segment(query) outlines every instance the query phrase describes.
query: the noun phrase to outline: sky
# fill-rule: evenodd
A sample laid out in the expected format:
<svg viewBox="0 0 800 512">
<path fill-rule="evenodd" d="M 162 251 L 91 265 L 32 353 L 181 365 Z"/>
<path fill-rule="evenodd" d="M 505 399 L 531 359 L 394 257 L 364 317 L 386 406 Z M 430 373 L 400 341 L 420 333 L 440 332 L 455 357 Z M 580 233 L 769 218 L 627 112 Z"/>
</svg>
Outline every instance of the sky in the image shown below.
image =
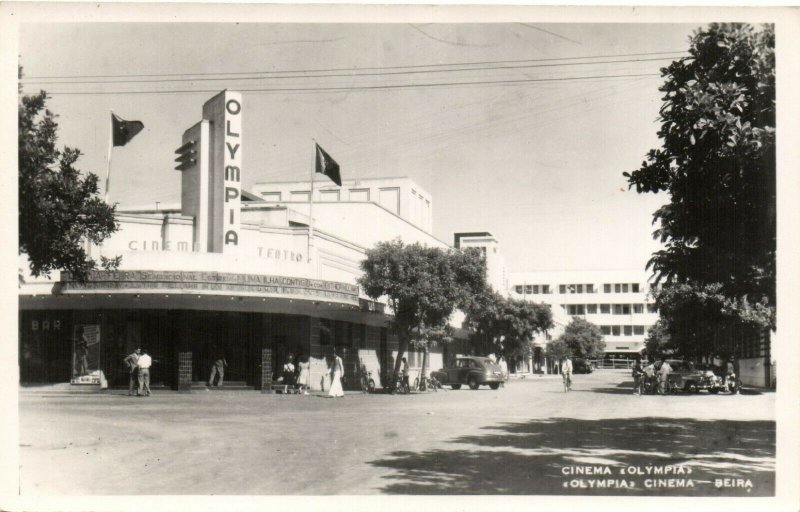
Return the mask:
<svg viewBox="0 0 800 512">
<path fill-rule="evenodd" d="M 498 238 L 509 271 L 641 269 L 658 245 L 652 238 L 652 213 L 669 198 L 665 195 L 641 195 L 629 190 L 623 172 L 637 169 L 649 149 L 658 147 L 659 69 L 686 52 L 690 35 L 700 24 L 579 24 L 526 22 L 453 24 L 129 23 L 24 24 L 20 28 L 19 50 L 24 92 L 49 91 L 48 107 L 59 115 L 59 142 L 83 151 L 78 168 L 105 176 L 110 109 L 125 119 L 142 121 L 146 128 L 126 146 L 114 148 L 110 197 L 122 207 L 179 203 L 180 175 L 173 162 L 183 131 L 200 120 L 203 102 L 224 88 L 243 93 L 243 187 L 248 190 L 255 182 L 301 180 L 309 177 L 314 139 L 340 164 L 343 179 L 409 176 L 433 196 L 433 235 L 449 244 L 457 231 L 489 231 Z"/>
</svg>

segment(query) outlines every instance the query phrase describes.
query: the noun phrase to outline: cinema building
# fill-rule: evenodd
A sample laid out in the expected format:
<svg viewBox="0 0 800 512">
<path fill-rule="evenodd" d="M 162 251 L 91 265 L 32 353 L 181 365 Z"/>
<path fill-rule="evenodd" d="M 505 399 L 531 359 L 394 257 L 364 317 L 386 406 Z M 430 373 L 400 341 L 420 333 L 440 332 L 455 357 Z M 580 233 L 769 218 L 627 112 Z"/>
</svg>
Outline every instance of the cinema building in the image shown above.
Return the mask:
<svg viewBox="0 0 800 512">
<path fill-rule="evenodd" d="M 388 328 L 386 306 L 361 294 L 356 283 L 366 251 L 380 241 L 396 239 L 441 248 L 449 247 L 431 234 L 432 197 L 409 178 L 346 181 L 337 187 L 321 174 L 312 182 L 257 184 L 253 193 L 241 190 L 243 141 L 241 120 L 246 110 L 239 93 L 224 91 L 203 104 L 201 120 L 184 133 L 178 150 L 177 171 L 181 173 L 181 203 L 174 208 L 118 211 L 119 230 L 101 245 L 88 248 L 93 258 L 123 256 L 118 271 L 95 271 L 81 284 L 65 272 L 38 279 L 23 275 L 20 287 L 19 360 L 22 383 L 71 383 L 75 386 L 92 385 L 127 386 L 128 375 L 121 360 L 137 347 L 147 347 L 155 362 L 151 370 L 152 385 L 185 391 L 201 388 L 208 378 L 214 352 L 223 351 L 228 363 L 224 379 L 229 387 L 267 390 L 290 354 L 310 358 L 312 387 L 319 389 L 327 369 L 326 357 L 334 347 L 344 360 L 346 383 L 357 383 L 358 365 L 363 363 L 377 377 L 394 363 L 398 342 Z M 431 354 L 431 366 L 438 369 L 447 355 L 442 348 Z M 418 354 L 410 353 L 412 366 L 422 363 Z"/>
</svg>

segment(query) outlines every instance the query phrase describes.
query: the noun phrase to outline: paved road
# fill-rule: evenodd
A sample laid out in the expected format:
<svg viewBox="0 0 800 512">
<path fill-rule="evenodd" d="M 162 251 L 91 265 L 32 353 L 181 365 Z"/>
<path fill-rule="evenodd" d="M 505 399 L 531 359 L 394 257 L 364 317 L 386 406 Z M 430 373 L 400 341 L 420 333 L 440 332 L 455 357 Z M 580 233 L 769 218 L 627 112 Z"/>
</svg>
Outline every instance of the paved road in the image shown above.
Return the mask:
<svg viewBox="0 0 800 512">
<path fill-rule="evenodd" d="M 544 377 L 513 381 L 497 392 L 486 388 L 400 396 L 349 394 L 343 399 L 237 393 L 157 394 L 146 399 L 118 394 L 86 396 L 23 391 L 20 398 L 21 494 L 94 494 L 457 494 L 766 495 L 773 495 L 775 443 L 774 394 L 632 396 L 627 372 L 602 371 L 575 377 L 574 391 L 563 394 L 560 379 Z M 731 478 L 740 487 L 715 487 L 715 479 Z M 653 476 L 646 473 L 669 469 L 683 474 Z M 674 487 L 645 487 L 649 483 Z"/>
</svg>

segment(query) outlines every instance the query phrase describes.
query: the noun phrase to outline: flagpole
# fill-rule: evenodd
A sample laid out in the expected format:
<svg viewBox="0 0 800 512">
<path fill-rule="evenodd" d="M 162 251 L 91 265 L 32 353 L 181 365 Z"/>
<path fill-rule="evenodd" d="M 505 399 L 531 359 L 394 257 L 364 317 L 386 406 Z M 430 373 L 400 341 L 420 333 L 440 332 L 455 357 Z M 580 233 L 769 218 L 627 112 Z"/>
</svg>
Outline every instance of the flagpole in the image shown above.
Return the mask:
<svg viewBox="0 0 800 512">
<path fill-rule="evenodd" d="M 313 195 L 314 191 L 314 178 L 317 154 L 316 141 L 312 137 L 312 141 L 314 144 L 314 160 L 311 167 L 310 180 L 310 197 L 309 220 L 309 231 L 307 253 L 308 251 L 307 262 L 310 264 L 312 260 L 311 254 L 311 250 L 313 234 L 313 226 L 314 222 L 313 217 L 313 209 L 314 199 Z M 316 272 L 313 273 L 312 277 L 316 277 Z"/>
<path fill-rule="evenodd" d="M 113 111 L 110 111 L 111 115 L 109 119 L 109 142 L 108 147 L 107 166 L 107 170 L 105 184 L 105 192 L 104 201 L 107 205 L 109 201 L 109 191 L 110 179 L 111 163 L 113 147 Z"/>
</svg>

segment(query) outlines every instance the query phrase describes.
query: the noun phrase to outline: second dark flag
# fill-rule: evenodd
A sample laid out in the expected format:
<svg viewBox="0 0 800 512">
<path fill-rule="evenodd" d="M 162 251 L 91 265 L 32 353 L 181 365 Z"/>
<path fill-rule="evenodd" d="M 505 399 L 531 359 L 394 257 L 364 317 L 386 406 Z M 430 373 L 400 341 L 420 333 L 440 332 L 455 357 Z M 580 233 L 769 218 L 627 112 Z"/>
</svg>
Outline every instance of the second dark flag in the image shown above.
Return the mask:
<svg viewBox="0 0 800 512">
<path fill-rule="evenodd" d="M 320 173 L 325 175 L 331 179 L 335 183 L 340 186 L 342 185 L 340 174 L 340 169 L 338 163 L 331 158 L 317 143 L 316 145 L 316 173 Z"/>
</svg>

